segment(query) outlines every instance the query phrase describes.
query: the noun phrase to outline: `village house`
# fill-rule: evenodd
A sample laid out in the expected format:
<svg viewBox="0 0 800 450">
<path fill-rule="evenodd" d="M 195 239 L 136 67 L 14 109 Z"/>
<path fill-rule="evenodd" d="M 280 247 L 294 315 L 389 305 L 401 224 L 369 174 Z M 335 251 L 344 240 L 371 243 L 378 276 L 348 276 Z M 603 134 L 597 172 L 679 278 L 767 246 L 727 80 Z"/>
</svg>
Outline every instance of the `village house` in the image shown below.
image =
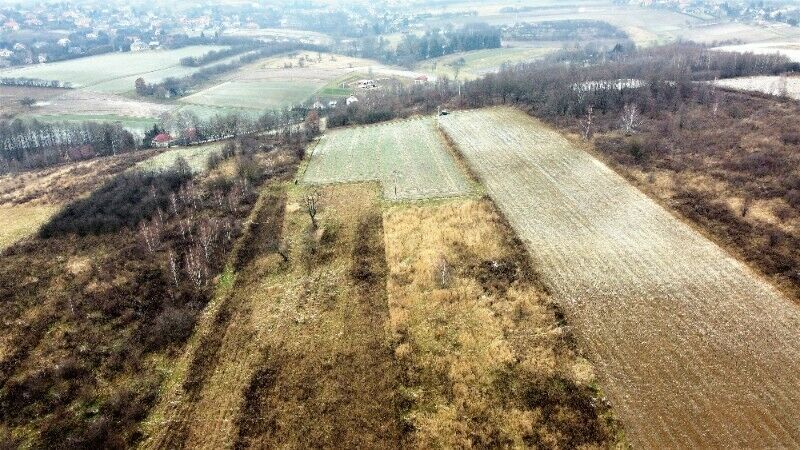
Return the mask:
<svg viewBox="0 0 800 450">
<path fill-rule="evenodd" d="M 151 145 L 159 148 L 168 147 L 173 138 L 167 133 L 161 133 L 152 138 Z"/>
<path fill-rule="evenodd" d="M 136 40 L 130 44 L 130 51 L 133 52 L 143 51 L 149 49 L 149 46 L 145 43 L 139 40 Z"/>
<path fill-rule="evenodd" d="M 359 101 L 357 97 L 353 96 L 351 96 L 346 99 L 346 105 L 348 106 Z"/>
</svg>

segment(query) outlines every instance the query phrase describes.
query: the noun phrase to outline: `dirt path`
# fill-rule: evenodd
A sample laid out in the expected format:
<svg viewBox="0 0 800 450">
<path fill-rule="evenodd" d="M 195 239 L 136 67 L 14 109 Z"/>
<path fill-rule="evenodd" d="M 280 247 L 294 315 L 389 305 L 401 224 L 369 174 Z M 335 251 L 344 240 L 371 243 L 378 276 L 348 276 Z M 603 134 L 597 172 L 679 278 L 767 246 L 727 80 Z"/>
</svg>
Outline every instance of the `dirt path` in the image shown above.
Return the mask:
<svg viewBox="0 0 800 450">
<path fill-rule="evenodd" d="M 528 248 L 583 344 L 590 351 L 616 411 L 626 427 L 628 440 L 636 447 L 799 447 L 800 443 L 800 314 L 797 307 L 739 262 L 664 210 L 596 159 L 570 145 L 562 136 L 517 110 L 498 108 L 454 114 L 441 119 L 444 127 Z"/>
</svg>

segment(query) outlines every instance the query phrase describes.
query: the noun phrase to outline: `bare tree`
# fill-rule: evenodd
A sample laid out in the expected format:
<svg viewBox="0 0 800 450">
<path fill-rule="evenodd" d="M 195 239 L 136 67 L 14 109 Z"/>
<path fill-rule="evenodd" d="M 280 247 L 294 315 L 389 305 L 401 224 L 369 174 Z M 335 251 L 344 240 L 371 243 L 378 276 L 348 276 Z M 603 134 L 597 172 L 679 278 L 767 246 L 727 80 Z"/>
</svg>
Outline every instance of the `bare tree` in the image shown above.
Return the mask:
<svg viewBox="0 0 800 450">
<path fill-rule="evenodd" d="M 587 108 L 587 113 L 584 119 L 582 119 L 580 123 L 582 136 L 585 141 L 588 141 L 591 137 L 593 133 L 593 122 L 594 118 L 593 113 L 593 106 L 589 105 Z"/>
<path fill-rule="evenodd" d="M 307 212 L 310 217 L 312 224 L 312 229 L 316 229 L 318 226 L 317 222 L 316 217 L 318 210 L 318 206 L 319 196 L 317 192 L 313 192 L 306 196 L 306 208 Z"/>
<path fill-rule="evenodd" d="M 623 109 L 621 117 L 622 130 L 628 135 L 635 133 L 638 127 L 641 123 L 641 117 L 637 107 L 635 104 L 626 104 Z"/>
</svg>

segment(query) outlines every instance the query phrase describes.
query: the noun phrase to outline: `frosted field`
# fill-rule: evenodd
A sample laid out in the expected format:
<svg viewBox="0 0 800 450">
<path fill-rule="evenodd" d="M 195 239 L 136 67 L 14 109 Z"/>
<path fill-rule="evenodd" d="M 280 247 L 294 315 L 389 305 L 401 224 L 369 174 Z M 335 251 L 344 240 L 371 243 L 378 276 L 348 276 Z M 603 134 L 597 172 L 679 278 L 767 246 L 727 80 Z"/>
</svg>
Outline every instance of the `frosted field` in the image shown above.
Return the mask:
<svg viewBox="0 0 800 450">
<path fill-rule="evenodd" d="M 739 90 L 760 92 L 772 95 L 783 95 L 784 93 L 790 97 L 800 100 L 800 77 L 761 76 L 756 76 L 752 77 L 746 77 L 717 80 L 715 84 L 722 87 Z"/>
<path fill-rule="evenodd" d="M 388 199 L 409 200 L 467 195 L 470 191 L 469 184 L 444 145 L 435 128 L 435 118 L 426 117 L 392 122 L 376 125 L 339 129 L 328 132 L 314 150 L 310 163 L 304 175 L 304 182 L 312 184 L 321 184 L 368 181 L 378 181 L 382 184 L 384 195 Z"/>
<path fill-rule="evenodd" d="M 601 384 L 626 428 L 626 436 L 634 448 L 798 448 L 800 441 L 800 310 L 739 262 L 663 209 L 595 158 L 578 149 L 558 133 L 516 109 L 496 108 L 450 114 L 442 119 L 442 129 L 449 134 L 529 250 L 539 270 L 597 368 Z"/>
<path fill-rule="evenodd" d="M 177 77 L 190 74 L 200 69 L 181 66 L 179 62 L 181 58 L 188 56 L 200 56 L 212 50 L 218 50 L 226 47 L 220 46 L 192 46 L 171 50 L 160 50 L 136 52 L 111 53 L 51 63 L 32 65 L 0 71 L 0 77 L 22 77 L 69 82 L 75 87 L 89 87 L 100 92 L 111 92 L 118 93 L 134 90 L 134 80 L 141 75 L 149 82 L 156 82 L 171 76 Z"/>
<path fill-rule="evenodd" d="M 780 54 L 785 56 L 795 62 L 800 62 L 800 40 L 793 42 L 773 42 L 755 43 L 735 45 L 716 47 L 714 50 L 733 52 L 751 52 L 757 54 Z"/>
</svg>

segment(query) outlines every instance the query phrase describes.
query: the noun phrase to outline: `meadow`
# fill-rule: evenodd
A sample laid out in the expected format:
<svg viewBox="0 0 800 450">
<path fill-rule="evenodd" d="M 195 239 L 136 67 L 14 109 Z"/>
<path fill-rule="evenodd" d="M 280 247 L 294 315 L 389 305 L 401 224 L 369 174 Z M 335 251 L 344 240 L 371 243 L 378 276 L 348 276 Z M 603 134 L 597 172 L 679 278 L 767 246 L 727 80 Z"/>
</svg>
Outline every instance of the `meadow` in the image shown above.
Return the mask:
<svg viewBox="0 0 800 450">
<path fill-rule="evenodd" d="M 51 63 L 32 65 L 0 71 L 1 77 L 23 77 L 47 80 L 56 80 L 70 83 L 75 87 L 89 87 L 95 91 L 118 93 L 133 91 L 135 78 L 142 76 L 150 83 L 171 76 L 183 76 L 200 69 L 181 66 L 179 62 L 181 58 L 189 56 L 200 56 L 210 51 L 222 49 L 226 47 L 202 45 L 169 50 L 159 50 L 136 52 L 111 53 Z"/>
<path fill-rule="evenodd" d="M 356 79 L 367 77 L 370 72 L 392 71 L 392 69 L 375 61 L 332 54 L 303 51 L 290 53 L 267 58 L 245 66 L 230 74 L 222 77 L 214 84 L 186 97 L 180 99 L 180 103 L 212 107 L 241 108 L 253 110 L 276 109 L 303 103 L 314 96 L 337 97 L 350 94 L 353 87 L 341 88 L 340 84 L 344 82 L 353 83 Z"/>
<path fill-rule="evenodd" d="M 180 157 L 187 162 L 193 173 L 199 173 L 206 170 L 209 157 L 213 154 L 219 154 L 224 144 L 219 142 L 214 143 L 185 147 L 179 147 L 165 151 L 157 155 L 138 163 L 135 168 L 139 170 L 156 172 L 173 169 L 176 162 Z"/>
<path fill-rule="evenodd" d="M 326 134 L 314 149 L 312 157 L 303 176 L 304 182 L 312 184 L 320 184 L 365 181 L 379 181 L 382 185 L 384 195 L 386 199 L 409 200 L 466 195 L 472 192 L 469 183 L 437 132 L 434 118 L 427 117 L 396 121 L 375 125 L 334 130 Z"/>
<path fill-rule="evenodd" d="M 496 72 L 505 64 L 512 65 L 525 62 L 530 62 L 540 58 L 558 49 L 558 46 L 542 47 L 507 47 L 495 49 L 486 49 L 448 55 L 419 63 L 414 69 L 420 72 L 430 73 L 439 76 L 446 76 L 452 79 L 456 78 L 456 64 L 461 66 L 458 72 L 458 77 L 463 80 L 475 79 L 489 73 Z"/>
<path fill-rule="evenodd" d="M 715 447 L 792 446 L 800 434 L 798 397 L 784 394 L 798 384 L 800 317 L 796 306 L 760 277 L 628 183 L 624 178 L 547 126 L 512 108 L 496 108 L 451 114 L 442 119 L 442 125 L 529 250 L 536 265 L 583 347 L 595 356 L 601 381 L 626 429 L 626 437 L 635 447 Z"/>
</svg>

